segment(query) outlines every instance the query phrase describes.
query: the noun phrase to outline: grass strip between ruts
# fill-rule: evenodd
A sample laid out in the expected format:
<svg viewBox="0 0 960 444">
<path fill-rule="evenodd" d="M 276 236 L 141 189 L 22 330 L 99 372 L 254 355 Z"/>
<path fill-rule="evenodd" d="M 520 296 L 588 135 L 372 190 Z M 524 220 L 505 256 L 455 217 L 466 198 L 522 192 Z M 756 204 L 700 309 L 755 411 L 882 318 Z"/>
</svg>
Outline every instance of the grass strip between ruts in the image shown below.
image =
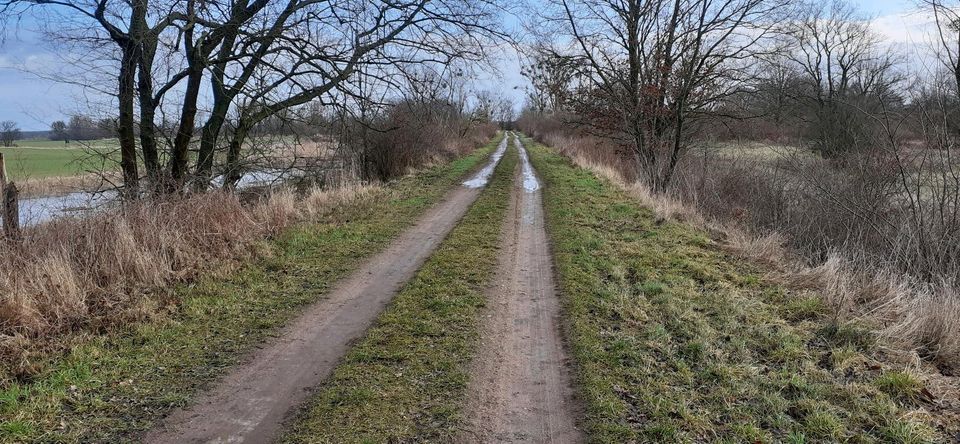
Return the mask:
<svg viewBox="0 0 960 444">
<path fill-rule="evenodd" d="M 478 315 L 485 302 L 483 291 L 492 279 L 499 251 L 500 235 L 507 212 L 518 154 L 511 147 L 496 170 L 491 181 L 465 216 L 414 277 L 394 299 L 362 340 L 353 347 L 326 383 L 322 385 L 295 420 L 283 441 L 294 443 L 317 442 L 343 443 L 350 442 L 447 442 L 456 435 L 461 421 L 470 363 L 477 351 L 479 330 Z"/>
</svg>

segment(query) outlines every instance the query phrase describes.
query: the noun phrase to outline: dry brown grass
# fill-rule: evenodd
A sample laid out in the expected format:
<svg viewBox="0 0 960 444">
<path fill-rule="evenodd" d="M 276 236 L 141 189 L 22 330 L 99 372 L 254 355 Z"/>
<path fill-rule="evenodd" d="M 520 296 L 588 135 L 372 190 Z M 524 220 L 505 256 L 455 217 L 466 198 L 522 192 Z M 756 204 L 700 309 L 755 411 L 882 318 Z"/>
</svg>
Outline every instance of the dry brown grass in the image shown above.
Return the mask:
<svg viewBox="0 0 960 444">
<path fill-rule="evenodd" d="M 111 183 L 120 183 L 119 174 L 111 173 L 98 173 L 73 176 L 55 177 L 33 178 L 24 179 L 16 181 L 21 197 L 25 198 L 60 195 L 81 191 L 92 191 L 112 187 Z"/>
<path fill-rule="evenodd" d="M 307 193 L 298 204 L 299 215 L 304 218 L 309 219 L 315 219 L 329 215 L 331 211 L 338 207 L 358 200 L 371 199 L 377 195 L 384 192 L 384 188 L 379 185 L 371 185 L 356 184 L 332 190 L 328 190 L 314 189 Z"/>
<path fill-rule="evenodd" d="M 789 249 L 784 236 L 775 232 L 763 235 L 751 233 L 749 229 L 733 220 L 719 220 L 702 214 L 695 208 L 669 196 L 655 194 L 643 183 L 625 179 L 624 174 L 596 157 L 585 154 L 596 150 L 595 140 L 558 137 L 546 140 L 581 167 L 588 169 L 618 185 L 656 213 L 660 218 L 692 224 L 709 232 L 734 255 L 764 264 L 772 269 L 771 277 L 797 289 L 812 290 L 821 295 L 826 303 L 835 308 L 838 322 L 857 321 L 872 325 L 891 354 L 900 356 L 902 362 L 926 360 L 934 363 L 947 375 L 953 374 L 960 365 L 960 297 L 957 283 L 947 281 L 936 284 L 925 283 L 899 272 L 877 266 L 866 258 L 834 253 L 818 264 L 810 265 Z"/>
<path fill-rule="evenodd" d="M 0 356 L 17 371 L 16 366 L 29 361 L 29 354 L 47 347 L 56 347 L 50 340 L 70 333 L 103 331 L 113 326 L 150 317 L 168 303 L 158 290 L 263 252 L 258 246 L 262 240 L 276 235 L 291 224 L 327 214 L 337 206 L 353 200 L 373 198 L 381 188 L 373 186 L 353 186 L 329 191 L 314 189 L 300 196 L 287 189 L 276 190 L 254 203 L 244 206 L 237 195 L 215 192 L 186 197 L 138 202 L 80 219 L 64 219 L 25 229 L 21 244 L 4 241 L 0 246 Z"/>
<path fill-rule="evenodd" d="M 324 159 L 330 159 L 336 156 L 338 143 L 331 135 L 320 135 L 312 137 L 272 136 L 259 143 L 265 144 L 263 156 L 268 164 L 284 165 L 309 163 Z M 255 148 L 258 143 L 254 143 Z"/>
</svg>

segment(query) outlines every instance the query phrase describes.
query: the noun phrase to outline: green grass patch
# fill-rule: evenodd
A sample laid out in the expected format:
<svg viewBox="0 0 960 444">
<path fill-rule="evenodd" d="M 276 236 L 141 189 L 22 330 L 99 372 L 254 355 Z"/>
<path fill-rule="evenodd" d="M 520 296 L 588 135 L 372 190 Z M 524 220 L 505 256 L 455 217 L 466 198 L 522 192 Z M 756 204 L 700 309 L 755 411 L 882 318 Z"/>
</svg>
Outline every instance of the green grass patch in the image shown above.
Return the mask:
<svg viewBox="0 0 960 444">
<path fill-rule="evenodd" d="M 51 177 L 72 176 L 107 169 L 114 169 L 119 158 L 117 140 L 104 140 L 84 142 L 72 142 L 68 145 L 61 141 L 35 140 L 25 140 L 16 142 L 16 147 L 0 147 L 0 153 L 4 154 L 8 174 L 14 180 Z"/>
<path fill-rule="evenodd" d="M 68 142 L 61 140 L 35 139 L 28 139 L 18 140 L 14 142 L 15 147 L 24 148 L 53 149 L 82 149 L 93 146 L 107 147 L 111 147 L 115 148 L 119 147 L 119 141 L 115 138 L 104 138 L 84 141 L 72 140 Z"/>
<path fill-rule="evenodd" d="M 544 182 L 544 201 L 548 230 L 552 240 L 567 327 L 565 331 L 576 366 L 576 383 L 585 408 L 584 428 L 592 442 L 929 442 L 936 434 L 905 394 L 918 389 L 914 381 L 897 374 L 879 374 L 868 355 L 875 341 L 872 334 L 856 326 L 831 327 L 829 313 L 817 302 L 795 294 L 764 279 L 761 270 L 727 255 L 700 231 L 676 222 L 656 223 L 654 214 L 614 185 L 572 165 L 568 160 L 539 145 L 529 150 L 533 162 Z"/>
<path fill-rule="evenodd" d="M 497 143 L 492 143 L 461 159 L 391 183 L 376 197 L 346 206 L 319 223 L 295 227 L 267 246 L 269 257 L 247 265 L 223 278 L 213 276 L 171 290 L 153 299 L 169 313 L 154 320 L 80 342 L 70 353 L 42 362 L 42 372 L 30 381 L 5 380 L 0 394 L 0 442 L 105 442 L 133 439 L 173 408 L 186 405 L 194 394 L 225 371 L 254 346 L 265 339 L 306 305 L 321 299 L 334 283 L 355 268 L 361 261 L 379 251 L 435 203 L 470 170 L 487 157 Z"/>
<path fill-rule="evenodd" d="M 896 399 L 907 401 L 916 399 L 923 388 L 923 384 L 914 376 L 906 372 L 900 371 L 889 371 L 883 373 L 874 380 L 874 385 L 882 391 Z"/>
<path fill-rule="evenodd" d="M 448 442 L 456 435 L 468 381 L 468 366 L 476 351 L 479 332 L 478 313 L 484 303 L 483 290 L 491 280 L 497 260 L 500 234 L 508 206 L 513 174 L 519 156 L 512 148 L 501 161 L 490 183 L 463 219 L 421 269 L 396 297 L 361 341 L 356 344 L 299 415 L 283 441 L 292 443 L 319 442 L 341 443 L 352 442 Z"/>
</svg>

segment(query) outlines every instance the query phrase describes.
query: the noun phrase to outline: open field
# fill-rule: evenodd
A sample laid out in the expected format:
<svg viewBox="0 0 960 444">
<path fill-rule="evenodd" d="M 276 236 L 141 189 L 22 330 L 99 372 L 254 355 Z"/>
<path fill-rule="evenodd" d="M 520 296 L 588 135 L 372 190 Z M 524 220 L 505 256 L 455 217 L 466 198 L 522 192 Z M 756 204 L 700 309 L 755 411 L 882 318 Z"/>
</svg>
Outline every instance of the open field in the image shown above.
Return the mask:
<svg viewBox="0 0 960 444">
<path fill-rule="evenodd" d="M 65 142 L 61 140 L 33 139 L 24 139 L 13 142 L 17 148 L 52 149 L 86 149 L 91 148 L 96 149 L 115 148 L 119 146 L 117 139 L 75 140 Z"/>
<path fill-rule="evenodd" d="M 68 145 L 61 141 L 54 141 L 42 139 L 17 140 L 14 147 L 2 147 L 0 151 L 5 156 L 8 173 L 14 181 L 48 179 L 54 177 L 69 177 L 107 170 L 117 170 L 119 160 L 119 146 L 116 139 L 104 139 L 88 141 L 71 141 Z M 322 138 L 319 142 L 306 138 L 297 138 L 289 136 L 251 138 L 248 143 L 250 161 L 264 166 L 287 167 L 292 163 L 330 158 L 334 153 L 336 143 Z M 191 162 L 195 161 L 195 152 L 190 151 Z M 220 153 L 219 160 L 225 155 Z"/>
<path fill-rule="evenodd" d="M 81 175 L 93 171 L 99 171 L 103 170 L 105 159 L 109 169 L 114 167 L 111 160 L 117 157 L 116 153 L 110 154 L 107 160 L 97 153 L 111 153 L 117 149 L 116 141 L 111 139 L 84 142 L 75 141 L 68 144 L 61 141 L 39 140 L 25 140 L 17 141 L 15 147 L 6 147 L 0 148 L 0 152 L 5 156 L 7 171 L 12 180 L 37 179 L 53 177 Z"/>
<path fill-rule="evenodd" d="M 23 196 L 30 197 L 55 195 L 84 190 L 95 190 L 104 185 L 102 175 L 107 172 L 110 184 L 118 184 L 121 180 L 116 172 L 119 168 L 118 143 L 116 139 L 105 139 L 89 141 L 71 141 L 68 145 L 63 142 L 40 139 L 17 140 L 14 147 L 0 149 L 5 157 L 7 171 L 10 179 L 16 182 Z M 317 168 L 309 163 L 333 157 L 335 143 L 324 140 L 318 142 L 305 138 L 284 137 L 252 138 L 249 143 L 250 149 L 248 161 L 261 167 L 287 168 L 294 164 L 300 167 Z M 195 161 L 195 152 L 191 152 L 191 162 Z"/>
</svg>

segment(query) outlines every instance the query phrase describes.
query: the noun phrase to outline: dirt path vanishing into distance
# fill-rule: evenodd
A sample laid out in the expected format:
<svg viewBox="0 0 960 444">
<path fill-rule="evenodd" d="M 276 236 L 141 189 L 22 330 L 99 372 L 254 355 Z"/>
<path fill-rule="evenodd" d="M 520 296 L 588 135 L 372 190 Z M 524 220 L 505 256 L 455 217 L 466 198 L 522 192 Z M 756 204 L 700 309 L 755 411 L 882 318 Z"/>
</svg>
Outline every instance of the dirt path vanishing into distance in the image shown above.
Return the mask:
<svg viewBox="0 0 960 444">
<path fill-rule="evenodd" d="M 501 256 L 494 283 L 487 292 L 488 301 L 482 328 L 480 352 L 474 363 L 466 410 L 467 430 L 458 439 L 463 442 L 504 442 L 571 443 L 582 441 L 582 435 L 576 427 L 578 412 L 574 399 L 569 366 L 560 331 L 560 303 L 555 289 L 551 255 L 544 222 L 540 184 L 519 139 L 513 139 L 522 159 L 520 176 L 511 198 L 511 217 L 506 221 L 502 239 Z"/>
<path fill-rule="evenodd" d="M 407 282 L 459 221 L 479 195 L 493 170 L 506 148 L 506 137 L 485 167 L 463 185 L 451 191 L 441 202 L 426 212 L 416 224 L 402 234 L 384 251 L 376 255 L 338 284 L 321 300 L 306 309 L 300 316 L 289 323 L 274 340 L 269 341 L 229 373 L 209 391 L 200 395 L 191 406 L 174 412 L 157 427 L 146 434 L 145 443 L 185 443 L 204 442 L 227 443 L 266 443 L 276 438 L 287 415 L 307 399 L 311 389 L 328 377 L 352 342 L 363 334 L 402 286 Z"/>
</svg>

